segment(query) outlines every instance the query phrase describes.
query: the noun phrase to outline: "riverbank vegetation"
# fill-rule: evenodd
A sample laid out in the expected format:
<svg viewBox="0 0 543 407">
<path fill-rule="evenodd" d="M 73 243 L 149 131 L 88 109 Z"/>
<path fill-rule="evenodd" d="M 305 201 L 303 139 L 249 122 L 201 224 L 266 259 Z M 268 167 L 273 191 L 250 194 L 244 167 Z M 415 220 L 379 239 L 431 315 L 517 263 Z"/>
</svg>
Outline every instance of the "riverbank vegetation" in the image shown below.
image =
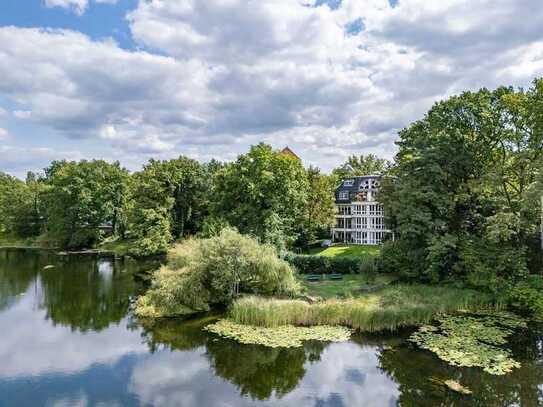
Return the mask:
<svg viewBox="0 0 543 407">
<path fill-rule="evenodd" d="M 229 306 L 242 292 L 270 296 L 294 296 L 300 293 L 300 286 L 290 265 L 277 256 L 274 246 L 258 243 L 256 239 L 240 234 L 235 230 L 226 227 L 219 235 L 205 239 L 189 239 L 174 247 L 169 253 L 167 265 L 162 267 L 155 275 L 151 287 L 146 294 L 138 299 L 135 309 L 136 316 L 145 317 L 161 317 L 185 315 L 209 311 L 212 306 Z"/>
<path fill-rule="evenodd" d="M 236 323 L 265 327 L 275 327 L 283 325 L 307 326 L 322 325 L 340 325 L 367 332 L 374 332 L 386 330 L 393 331 L 399 328 L 430 323 L 437 315 L 462 310 L 494 309 L 496 305 L 492 296 L 474 290 L 422 285 L 393 285 L 373 293 L 369 293 L 346 299 L 334 299 L 310 304 L 304 300 L 266 298 L 251 296 L 239 299 L 231 306 L 228 317 Z"/>
</svg>

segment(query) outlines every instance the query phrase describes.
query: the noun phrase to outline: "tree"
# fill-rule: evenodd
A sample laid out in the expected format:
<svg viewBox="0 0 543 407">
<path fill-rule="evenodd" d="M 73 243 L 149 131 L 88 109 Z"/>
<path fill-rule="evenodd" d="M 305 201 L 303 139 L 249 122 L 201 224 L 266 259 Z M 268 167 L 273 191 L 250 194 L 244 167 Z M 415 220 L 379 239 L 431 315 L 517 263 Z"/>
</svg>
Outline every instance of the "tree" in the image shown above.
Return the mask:
<svg viewBox="0 0 543 407">
<path fill-rule="evenodd" d="M 56 241 L 61 247 L 70 248 L 88 247 L 98 241 L 100 237 L 100 231 L 99 227 L 103 224 L 110 223 L 116 228 L 118 224 L 119 215 L 125 198 L 128 173 L 118 162 L 111 164 L 101 160 L 88 161 L 84 160 L 79 162 L 55 161 L 46 170 L 46 185 L 47 228 L 51 238 Z"/>
<path fill-rule="evenodd" d="M 344 163 L 339 167 L 333 170 L 332 174 L 336 177 L 336 180 L 340 180 L 352 176 L 358 176 L 374 174 L 383 174 L 390 165 L 390 162 L 385 159 L 380 158 L 372 154 L 357 156 L 355 155 L 349 156 L 345 163 Z"/>
<path fill-rule="evenodd" d="M 34 173 L 29 172 L 25 182 L 6 174 L 0 173 L 0 229 L 20 237 L 27 237 L 36 236 L 41 232 L 44 211 L 42 203 L 43 183 Z"/>
<path fill-rule="evenodd" d="M 167 161 L 150 160 L 141 172 L 134 174 L 133 187 L 132 231 L 136 239 L 135 255 L 147 255 L 166 252 L 172 240 L 198 232 L 207 213 L 208 200 L 206 195 L 211 186 L 211 182 L 204 167 L 194 160 L 182 156 L 176 159 Z"/>
<path fill-rule="evenodd" d="M 206 239 L 187 239 L 169 251 L 167 266 L 161 268 L 153 277 L 152 287 L 144 296 L 139 298 L 136 305 L 136 315 L 143 317 L 166 317 L 183 315 L 210 310 L 213 305 L 229 305 L 242 293 L 269 295 L 294 295 L 299 293 L 299 284 L 290 265 L 284 260 L 279 258 L 274 246 L 261 244 L 251 237 L 242 235 L 233 228 L 224 228 L 219 235 Z"/>
<path fill-rule="evenodd" d="M 309 184 L 307 201 L 304 210 L 299 239 L 297 240 L 300 245 L 306 244 L 317 238 L 319 232 L 328 231 L 328 229 L 334 222 L 335 207 L 334 200 L 335 178 L 321 173 L 320 169 L 316 167 L 310 166 L 307 171 L 308 184 Z"/>
<path fill-rule="evenodd" d="M 497 287 L 501 282 L 521 277 L 527 270 L 530 247 L 538 243 L 539 204 L 528 209 L 525 203 L 540 171 L 543 151 L 543 90 L 543 82 L 539 79 L 529 91 L 503 87 L 493 91 L 483 89 L 475 93 L 467 92 L 434 105 L 425 117 L 400 132 L 399 150 L 391 176 L 383 182 L 380 199 L 384 204 L 390 223 L 401 240 L 392 245 L 396 247 L 395 263 L 404 265 L 403 270 L 405 275 L 434 281 L 456 275 L 465 276 L 474 284 Z"/>
<path fill-rule="evenodd" d="M 262 143 L 252 147 L 248 153 L 240 156 L 235 162 L 228 164 L 218 172 L 215 178 L 213 193 L 213 215 L 224 218 L 243 233 L 253 234 L 266 242 L 290 239 L 295 237 L 295 229 L 302 219 L 309 190 L 307 175 L 301 163 L 295 158 L 276 152 L 268 145 Z"/>
</svg>

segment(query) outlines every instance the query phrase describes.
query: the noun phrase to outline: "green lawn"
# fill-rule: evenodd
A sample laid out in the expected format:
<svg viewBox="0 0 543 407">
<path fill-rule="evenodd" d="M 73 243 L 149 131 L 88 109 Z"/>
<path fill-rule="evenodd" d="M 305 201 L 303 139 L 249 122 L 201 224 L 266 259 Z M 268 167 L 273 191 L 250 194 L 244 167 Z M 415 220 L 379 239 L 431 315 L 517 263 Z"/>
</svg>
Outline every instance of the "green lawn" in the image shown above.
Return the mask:
<svg viewBox="0 0 543 407">
<path fill-rule="evenodd" d="M 328 257 L 351 256 L 363 257 L 368 255 L 375 256 L 379 255 L 379 246 L 375 245 L 336 245 L 326 248 L 313 248 L 308 250 L 307 254 L 319 255 Z"/>
<path fill-rule="evenodd" d="M 134 241 L 132 240 L 124 240 L 117 238 L 111 238 L 107 239 L 97 246 L 99 250 L 114 252 L 118 256 L 123 256 L 128 255 L 130 250 L 133 245 Z"/>
<path fill-rule="evenodd" d="M 355 296 L 360 294 L 362 290 L 381 285 L 390 283 L 396 279 L 394 276 L 388 275 L 378 275 L 375 280 L 369 283 L 366 275 L 356 274 L 353 275 L 344 275 L 342 280 L 326 280 L 315 282 L 302 281 L 302 285 L 306 290 L 307 295 L 314 297 L 321 297 L 326 299 L 340 297 Z"/>
</svg>

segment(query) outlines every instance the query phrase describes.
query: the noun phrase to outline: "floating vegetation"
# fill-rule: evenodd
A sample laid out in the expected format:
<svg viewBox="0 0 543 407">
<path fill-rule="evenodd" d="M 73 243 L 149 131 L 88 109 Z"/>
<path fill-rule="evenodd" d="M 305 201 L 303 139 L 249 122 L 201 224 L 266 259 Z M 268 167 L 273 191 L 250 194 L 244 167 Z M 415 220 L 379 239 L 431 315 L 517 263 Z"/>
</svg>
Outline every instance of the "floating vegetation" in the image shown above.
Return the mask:
<svg viewBox="0 0 543 407">
<path fill-rule="evenodd" d="M 408 339 L 424 349 L 432 351 L 441 359 L 454 366 L 465 367 L 481 367 L 485 372 L 495 375 L 502 375 L 508 373 L 514 369 L 520 367 L 520 363 L 512 359 L 510 350 L 499 347 L 507 344 L 507 340 L 517 329 L 526 328 L 527 324 L 523 319 L 513 314 L 504 312 L 497 313 L 483 312 L 478 314 L 448 315 L 437 318 L 438 326 L 424 325 Z"/>
<path fill-rule="evenodd" d="M 454 391 L 465 395 L 469 395 L 473 392 L 468 388 L 453 380 L 447 380 L 443 382 L 448 388 Z"/>
<path fill-rule="evenodd" d="M 347 341 L 351 335 L 351 331 L 344 327 L 323 326 L 305 327 L 297 327 L 288 325 L 271 328 L 258 327 L 239 324 L 229 320 L 221 320 L 204 328 L 206 330 L 226 338 L 232 339 L 244 344 L 256 344 L 274 348 L 281 347 L 298 347 L 302 346 L 302 341 L 316 340 L 320 341 L 341 342 Z"/>
<path fill-rule="evenodd" d="M 432 378 L 431 381 L 441 386 L 444 386 L 451 390 L 464 395 L 471 395 L 473 392 L 468 388 L 456 381 L 451 379 L 446 380 L 442 380 L 437 378 Z"/>
</svg>

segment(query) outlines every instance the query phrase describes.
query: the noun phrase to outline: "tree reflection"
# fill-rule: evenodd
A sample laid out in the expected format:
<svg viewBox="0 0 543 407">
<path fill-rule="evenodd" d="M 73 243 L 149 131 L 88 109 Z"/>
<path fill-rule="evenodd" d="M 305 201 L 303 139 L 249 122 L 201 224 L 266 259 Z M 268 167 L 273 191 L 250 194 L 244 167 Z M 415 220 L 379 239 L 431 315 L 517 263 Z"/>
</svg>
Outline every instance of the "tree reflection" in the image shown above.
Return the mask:
<svg viewBox="0 0 543 407">
<path fill-rule="evenodd" d="M 70 327 L 73 331 L 101 331 L 111 324 L 120 322 L 127 314 L 131 298 L 137 293 L 138 285 L 134 277 L 139 270 L 156 267 L 159 260 L 143 261 L 125 260 L 85 255 L 75 256 L 59 256 L 49 251 L 27 250 L 0 250 L 0 311 L 15 301 L 18 295 L 27 292 L 31 284 L 35 283 L 35 291 L 26 294 L 33 297 L 39 308 L 45 310 L 47 319 L 56 324 Z"/>
<path fill-rule="evenodd" d="M 152 322 L 140 319 L 138 323 L 144 328 L 143 337 L 152 352 L 165 348 L 171 350 L 186 351 L 205 346 L 205 353 L 215 374 L 227 380 L 236 386 L 242 395 L 249 396 L 254 399 L 263 400 L 269 399 L 273 395 L 280 398 L 294 390 L 305 375 L 305 362 L 311 363 L 319 361 L 321 355 L 327 344 L 319 342 L 306 342 L 302 348 L 270 348 L 254 345 L 242 345 L 234 341 L 219 338 L 211 335 L 203 330 L 206 324 L 216 321 L 217 315 L 185 321 L 173 319 Z"/>
<path fill-rule="evenodd" d="M 40 273 L 40 279 L 43 290 L 43 296 L 40 306 L 46 310 L 47 316 L 53 323 L 68 326 L 73 330 L 78 330 L 83 332 L 92 331 L 101 331 L 113 323 L 118 323 L 127 313 L 131 297 L 135 291 L 135 284 L 133 276 L 121 263 L 112 259 L 84 258 L 78 256 L 65 259 L 56 263 L 55 269 L 45 270 Z"/>
<path fill-rule="evenodd" d="M 483 406 L 521 406 L 526 407 L 539 406 L 543 405 L 543 369 L 542 340 L 541 335 L 533 333 L 521 337 L 515 345 L 515 355 L 522 364 L 522 368 L 516 369 L 510 374 L 502 376 L 496 376 L 485 373 L 478 369 L 457 368 L 447 365 L 429 352 L 419 351 L 406 344 L 393 348 L 383 350 L 380 355 L 380 368 L 399 384 L 400 394 L 397 405 L 404 406 L 418 406 L 423 407 L 468 405 Z M 469 388 L 474 393 L 469 396 L 463 396 L 447 389 L 432 379 L 443 380 L 452 379 Z"/>
<path fill-rule="evenodd" d="M 28 251 L 11 249 L 0 250 L 0 312 L 15 302 L 17 296 L 26 292 L 31 284 L 35 279 L 40 268 L 40 264 L 44 261 L 42 256 L 29 254 Z"/>
</svg>

